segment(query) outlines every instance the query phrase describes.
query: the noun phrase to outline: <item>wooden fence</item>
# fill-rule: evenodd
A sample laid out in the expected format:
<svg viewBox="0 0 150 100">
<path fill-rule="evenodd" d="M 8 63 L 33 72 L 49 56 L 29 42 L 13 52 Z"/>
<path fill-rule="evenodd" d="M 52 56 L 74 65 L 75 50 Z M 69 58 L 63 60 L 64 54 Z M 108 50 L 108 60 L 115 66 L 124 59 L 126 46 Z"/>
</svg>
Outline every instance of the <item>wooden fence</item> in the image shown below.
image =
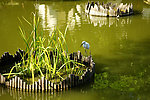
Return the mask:
<svg viewBox="0 0 150 100">
<path fill-rule="evenodd" d="M 75 52 L 71 54 L 70 55 L 70 59 L 80 62 L 82 61 L 86 66 L 90 66 L 88 67 L 87 67 L 82 76 L 78 76 L 74 74 L 69 74 L 69 75 L 66 79 L 62 80 L 58 83 L 55 83 L 46 79 L 44 78 L 46 77 L 43 77 L 37 81 L 34 82 L 34 84 L 29 84 L 19 77 L 16 76 L 6 81 L 6 79 L 1 73 L 0 76 L 0 84 L 4 84 L 2 85 L 6 86 L 11 89 L 15 89 L 19 91 L 34 92 L 55 92 L 64 91 L 70 89 L 74 87 L 76 87 L 90 81 L 93 79 L 95 71 L 95 62 L 94 64 L 93 60 L 91 56 L 86 57 L 82 56 L 80 51 L 76 52 Z M 4 54 L 3 58 L 5 56 Z"/>
</svg>

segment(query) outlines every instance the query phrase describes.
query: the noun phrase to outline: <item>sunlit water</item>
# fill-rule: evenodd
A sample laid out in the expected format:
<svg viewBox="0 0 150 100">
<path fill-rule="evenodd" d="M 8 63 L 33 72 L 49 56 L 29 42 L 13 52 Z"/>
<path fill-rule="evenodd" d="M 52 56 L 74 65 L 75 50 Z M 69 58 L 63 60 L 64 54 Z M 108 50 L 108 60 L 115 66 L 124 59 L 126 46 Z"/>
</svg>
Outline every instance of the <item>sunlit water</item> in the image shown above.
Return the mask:
<svg viewBox="0 0 150 100">
<path fill-rule="evenodd" d="M 69 53 L 70 52 L 81 50 L 83 54 L 85 54 L 84 49 L 79 46 L 83 40 L 90 43 L 90 48 L 89 53 L 90 51 L 96 64 L 96 73 L 100 73 L 105 71 L 114 74 L 118 74 L 131 75 L 142 71 L 150 65 L 150 6 L 145 4 L 144 4 L 142 0 L 131 0 L 127 3 L 133 3 L 136 14 L 132 16 L 123 17 L 119 18 L 111 17 L 112 18 L 104 17 L 97 17 L 85 15 L 84 10 L 84 6 L 87 1 L 53 1 L 45 1 L 15 0 L 9 1 L 1 0 L 0 3 L 0 55 L 7 51 L 8 51 L 13 55 L 17 49 L 20 48 L 24 49 L 24 43 L 19 34 L 19 30 L 18 26 L 22 26 L 18 19 L 24 17 L 31 22 L 33 12 L 37 14 L 40 18 L 40 23 L 39 27 L 44 29 L 44 34 L 48 37 L 56 26 L 64 33 L 66 26 L 68 26 L 67 37 L 66 37 L 69 49 Z M 74 90 L 69 91 L 52 95 L 48 94 L 44 94 L 38 93 L 39 94 L 20 93 L 15 91 L 11 91 L 0 87 L 0 98 L 7 99 L 32 99 L 40 100 L 41 99 L 71 100 L 80 98 L 86 100 L 115 100 L 119 99 L 126 100 L 130 99 L 135 100 L 148 100 L 149 96 L 148 93 L 143 91 L 139 93 L 133 92 L 128 92 L 126 93 L 111 89 L 94 90 L 90 86 L 86 86 L 86 88 Z M 31 31 L 30 30 L 29 26 L 22 20 L 23 26 L 27 31 Z M 126 0 L 116 0 L 115 2 L 122 2 L 126 3 Z M 146 90 L 149 91 L 149 89 Z"/>
</svg>

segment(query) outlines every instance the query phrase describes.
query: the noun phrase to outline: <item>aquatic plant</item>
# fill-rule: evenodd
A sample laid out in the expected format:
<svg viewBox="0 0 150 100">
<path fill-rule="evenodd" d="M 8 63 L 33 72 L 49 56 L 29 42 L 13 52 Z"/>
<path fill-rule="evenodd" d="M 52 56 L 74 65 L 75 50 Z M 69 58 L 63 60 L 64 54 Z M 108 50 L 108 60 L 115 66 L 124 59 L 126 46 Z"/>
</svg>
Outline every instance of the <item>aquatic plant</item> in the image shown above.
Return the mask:
<svg viewBox="0 0 150 100">
<path fill-rule="evenodd" d="M 70 59 L 70 57 L 68 53 L 68 49 L 67 44 L 65 38 L 67 31 L 67 26 L 64 34 L 57 28 L 55 28 L 48 38 L 44 37 L 42 31 L 39 35 L 38 30 L 39 18 L 35 16 L 37 15 L 35 14 L 33 14 L 33 24 L 28 21 L 23 17 L 24 20 L 29 24 L 32 29 L 32 30 L 28 36 L 27 35 L 25 30 L 19 26 L 20 34 L 25 43 L 26 47 L 26 49 L 25 54 L 21 55 L 22 57 L 22 58 L 21 62 L 15 64 L 10 71 L 10 73 L 3 74 L 8 76 L 9 79 L 11 76 L 17 75 L 24 78 L 31 78 L 32 76 L 32 82 L 34 82 L 36 77 L 43 77 L 43 76 L 47 79 L 51 80 L 56 78 L 63 79 L 65 75 L 72 73 L 80 74 L 83 71 L 81 70 L 75 70 L 78 69 L 83 69 L 81 68 L 86 66 L 82 64 Z M 19 18 L 20 22 L 22 21 Z"/>
<path fill-rule="evenodd" d="M 104 89 L 109 88 L 125 92 L 136 91 L 140 90 L 142 87 L 146 86 L 147 83 L 148 85 L 148 79 L 144 79 L 143 76 L 139 75 L 144 72 L 141 72 L 136 75 L 125 75 L 113 74 L 106 72 L 104 72 L 100 74 L 95 74 L 95 78 L 93 86 L 94 89 Z"/>
</svg>

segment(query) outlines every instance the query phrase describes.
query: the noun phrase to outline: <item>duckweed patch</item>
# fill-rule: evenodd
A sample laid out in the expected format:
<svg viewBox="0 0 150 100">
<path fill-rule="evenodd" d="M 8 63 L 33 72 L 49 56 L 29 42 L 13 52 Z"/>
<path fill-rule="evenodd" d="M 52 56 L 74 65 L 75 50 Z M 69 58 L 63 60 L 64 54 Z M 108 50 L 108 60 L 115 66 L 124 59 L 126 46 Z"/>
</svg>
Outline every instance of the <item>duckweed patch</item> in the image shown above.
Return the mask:
<svg viewBox="0 0 150 100">
<path fill-rule="evenodd" d="M 93 86 L 94 89 L 104 89 L 109 88 L 117 90 L 126 92 L 130 92 L 142 90 L 142 88 L 149 85 L 150 83 L 150 75 L 149 75 L 144 71 L 142 72 L 141 72 L 136 75 L 129 75 L 113 74 L 108 72 L 104 72 L 99 74 L 95 74 L 95 78 Z"/>
</svg>

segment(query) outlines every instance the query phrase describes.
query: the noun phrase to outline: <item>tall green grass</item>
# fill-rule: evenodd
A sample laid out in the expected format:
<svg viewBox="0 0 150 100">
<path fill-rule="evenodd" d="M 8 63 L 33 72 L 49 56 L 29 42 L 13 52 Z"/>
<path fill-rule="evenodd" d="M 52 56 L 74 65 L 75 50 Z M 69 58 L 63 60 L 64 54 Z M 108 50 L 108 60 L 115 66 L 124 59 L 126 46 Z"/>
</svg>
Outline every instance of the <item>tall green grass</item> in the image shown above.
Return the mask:
<svg viewBox="0 0 150 100">
<path fill-rule="evenodd" d="M 56 27 L 48 38 L 44 37 L 42 31 L 39 35 L 38 30 L 39 20 L 40 20 L 34 13 L 33 16 L 33 23 L 31 23 L 24 18 L 23 19 L 29 24 L 32 29 L 32 30 L 28 36 L 26 36 L 26 32 L 23 28 L 19 26 L 20 34 L 20 35 L 24 41 L 26 46 L 26 52 L 23 56 L 22 54 L 22 61 L 19 63 L 15 64 L 10 71 L 10 73 L 4 75 L 8 75 L 8 78 L 10 78 L 10 76 L 17 75 L 24 77 L 31 77 L 33 82 L 35 81 L 35 77 L 41 77 L 45 76 L 47 80 L 48 79 L 51 80 L 57 78 L 62 78 L 63 80 L 63 75 L 69 74 L 76 70 L 77 69 L 81 68 L 78 66 L 85 66 L 82 64 L 69 59 L 71 58 L 69 57 L 67 44 L 65 38 L 67 31 L 67 26 L 64 34 L 57 28 Z M 15 68 L 16 72 L 14 73 L 13 71 Z M 25 59 L 25 57 L 26 56 L 29 58 Z M 73 66 L 71 66 L 71 63 L 73 63 Z M 19 18 L 20 22 L 22 21 Z"/>
</svg>

